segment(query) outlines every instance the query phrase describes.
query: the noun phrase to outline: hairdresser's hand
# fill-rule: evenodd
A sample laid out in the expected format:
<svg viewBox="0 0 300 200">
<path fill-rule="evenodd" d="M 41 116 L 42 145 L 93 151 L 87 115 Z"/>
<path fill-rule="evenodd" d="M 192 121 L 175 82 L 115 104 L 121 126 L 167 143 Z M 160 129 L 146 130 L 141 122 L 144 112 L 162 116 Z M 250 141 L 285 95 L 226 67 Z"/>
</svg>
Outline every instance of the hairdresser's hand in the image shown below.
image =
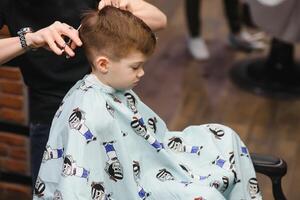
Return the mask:
<svg viewBox="0 0 300 200">
<path fill-rule="evenodd" d="M 27 44 L 28 45 L 32 48 L 38 48 L 43 47 L 54 52 L 55 54 L 60 55 L 64 52 L 69 56 L 74 56 L 75 54 L 73 50 L 77 47 L 75 46 L 81 46 L 82 44 L 81 40 L 79 39 L 78 32 L 77 30 L 70 26 L 65 23 L 62 23 L 57 21 L 45 28 L 44 28 L 32 33 L 28 33 L 25 35 Z M 64 39 L 62 38 L 67 37 L 71 39 L 72 41 L 70 45 L 67 45 Z"/>
<path fill-rule="evenodd" d="M 104 7 L 109 5 L 112 6 L 125 10 L 129 11 L 141 19 L 154 31 L 156 31 L 166 27 L 167 21 L 166 15 L 156 7 L 146 1 L 142 0 L 101 0 L 98 5 L 98 9 L 100 10 Z"/>
<path fill-rule="evenodd" d="M 132 0 L 101 0 L 99 3 L 98 8 L 100 11 L 103 7 L 108 6 L 113 6 L 124 10 L 128 10 L 130 11 Z M 137 3 L 139 1 L 141 0 L 135 0 L 136 2 Z"/>
</svg>

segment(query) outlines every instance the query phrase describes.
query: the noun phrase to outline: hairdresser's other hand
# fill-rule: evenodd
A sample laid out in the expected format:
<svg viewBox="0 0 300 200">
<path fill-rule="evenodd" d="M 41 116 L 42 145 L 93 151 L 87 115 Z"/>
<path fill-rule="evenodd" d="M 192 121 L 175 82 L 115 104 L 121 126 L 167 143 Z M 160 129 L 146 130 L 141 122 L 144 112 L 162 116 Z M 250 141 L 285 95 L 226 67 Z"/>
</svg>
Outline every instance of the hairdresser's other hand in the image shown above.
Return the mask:
<svg viewBox="0 0 300 200">
<path fill-rule="evenodd" d="M 69 56 L 74 56 L 75 54 L 73 50 L 77 47 L 75 46 L 81 46 L 82 44 L 81 40 L 79 39 L 79 35 L 77 30 L 65 23 L 62 23 L 58 21 L 55 22 L 49 26 L 32 33 L 28 33 L 25 35 L 27 44 L 28 45 L 32 48 L 37 48 L 44 47 L 44 48 L 54 52 L 55 54 L 60 55 L 64 52 Z M 72 42 L 69 47 L 63 38 L 65 37 L 69 37 L 72 41 Z"/>
<path fill-rule="evenodd" d="M 142 0 L 101 0 L 98 5 L 98 9 L 100 10 L 104 7 L 109 5 L 112 6 L 125 10 L 132 12 L 133 14 L 141 19 L 154 31 L 156 31 L 166 27 L 167 21 L 166 15 L 156 7 L 146 1 Z"/>
<path fill-rule="evenodd" d="M 129 10 L 130 12 L 131 1 L 133 0 L 101 0 L 99 3 L 98 8 L 100 11 L 103 7 L 108 6 L 112 6 L 125 10 Z"/>
</svg>

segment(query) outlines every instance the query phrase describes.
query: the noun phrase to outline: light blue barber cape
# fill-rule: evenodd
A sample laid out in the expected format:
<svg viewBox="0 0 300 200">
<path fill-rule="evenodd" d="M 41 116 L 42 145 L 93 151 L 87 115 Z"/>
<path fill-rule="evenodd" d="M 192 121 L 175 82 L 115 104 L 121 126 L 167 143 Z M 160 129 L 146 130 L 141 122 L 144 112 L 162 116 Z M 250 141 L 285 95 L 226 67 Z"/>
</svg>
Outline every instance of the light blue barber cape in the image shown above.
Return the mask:
<svg viewBox="0 0 300 200">
<path fill-rule="evenodd" d="M 96 200 L 138 200 L 142 199 L 169 200 L 207 200 L 230 199 L 236 200 L 245 199 L 262 199 L 251 160 L 247 148 L 233 130 L 225 126 L 217 124 L 209 124 L 198 126 L 191 126 L 180 132 L 169 131 L 162 119 L 140 100 L 132 90 L 124 91 L 118 91 L 100 82 L 95 75 L 91 74 L 76 83 L 64 98 L 53 120 L 49 137 L 35 187 L 33 199 Z"/>
</svg>

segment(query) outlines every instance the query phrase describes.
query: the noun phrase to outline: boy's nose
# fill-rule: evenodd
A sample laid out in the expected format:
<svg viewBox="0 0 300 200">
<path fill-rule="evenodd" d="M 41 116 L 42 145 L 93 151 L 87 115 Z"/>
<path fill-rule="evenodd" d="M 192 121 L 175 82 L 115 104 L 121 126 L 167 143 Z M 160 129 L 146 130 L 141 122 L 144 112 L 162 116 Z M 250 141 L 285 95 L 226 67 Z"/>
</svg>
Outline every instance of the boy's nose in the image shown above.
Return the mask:
<svg viewBox="0 0 300 200">
<path fill-rule="evenodd" d="M 141 68 L 138 73 L 137 75 L 140 79 L 143 75 L 144 76 L 145 73 L 143 68 Z"/>
</svg>

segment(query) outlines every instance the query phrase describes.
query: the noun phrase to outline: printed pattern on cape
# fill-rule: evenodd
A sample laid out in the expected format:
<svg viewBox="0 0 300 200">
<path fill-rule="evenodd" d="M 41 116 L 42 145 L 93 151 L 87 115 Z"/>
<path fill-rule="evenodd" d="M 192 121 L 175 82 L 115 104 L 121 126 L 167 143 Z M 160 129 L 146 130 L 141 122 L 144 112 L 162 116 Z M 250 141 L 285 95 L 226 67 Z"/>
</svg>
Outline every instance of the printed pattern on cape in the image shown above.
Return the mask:
<svg viewBox="0 0 300 200">
<path fill-rule="evenodd" d="M 66 95 L 55 114 L 40 170 L 34 190 L 34 199 L 82 199 L 103 200 L 178 199 L 204 200 L 209 199 L 261 199 L 260 191 L 248 150 L 241 140 L 230 128 L 217 124 L 211 124 L 189 127 L 181 132 L 175 132 L 169 131 L 159 116 L 143 103 L 133 91 L 117 91 L 102 83 L 91 73 L 75 84 Z"/>
</svg>

